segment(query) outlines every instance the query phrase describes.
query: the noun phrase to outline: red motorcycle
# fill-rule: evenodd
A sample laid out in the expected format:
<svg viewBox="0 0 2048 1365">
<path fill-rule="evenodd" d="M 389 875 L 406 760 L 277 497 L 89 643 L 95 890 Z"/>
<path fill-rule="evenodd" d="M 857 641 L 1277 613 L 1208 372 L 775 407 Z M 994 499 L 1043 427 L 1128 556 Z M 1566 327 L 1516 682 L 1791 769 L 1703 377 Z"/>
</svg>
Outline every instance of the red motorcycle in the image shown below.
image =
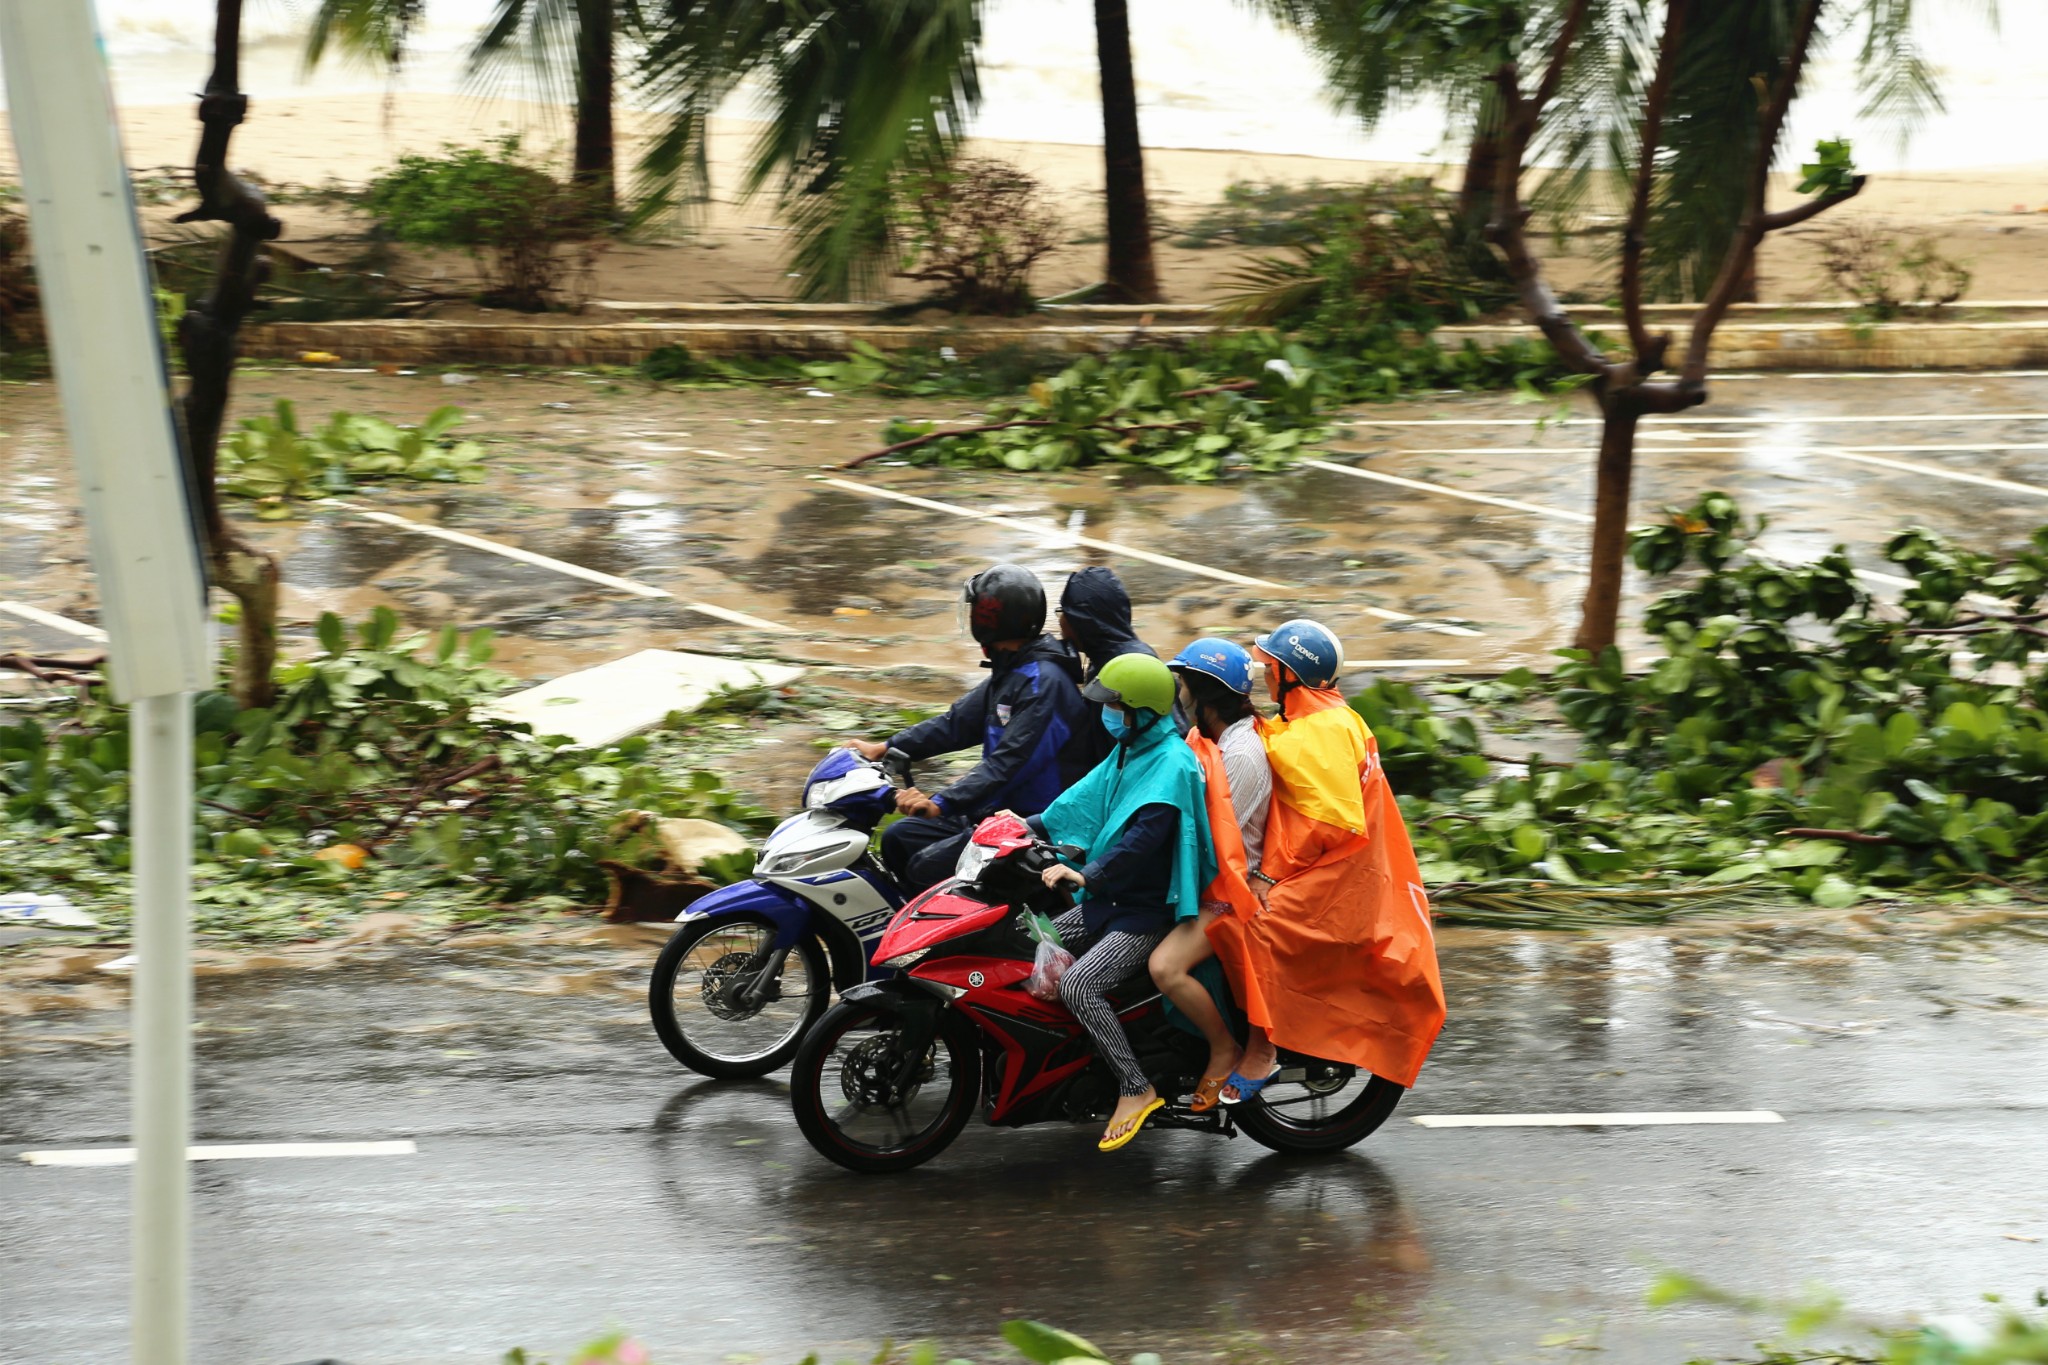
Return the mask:
<svg viewBox="0 0 2048 1365">
<path fill-rule="evenodd" d="M 1041 874 L 1062 856 L 1079 854 L 1041 841 L 1014 815 L 982 821 L 960 859 L 956 877 L 913 899 L 896 914 L 879 942 L 873 961 L 897 975 L 850 988 L 807 1034 L 793 1061 L 790 1093 L 797 1123 L 816 1150 L 846 1168 L 872 1174 L 908 1170 L 936 1156 L 957 1137 L 977 1108 L 991 1125 L 1107 1122 L 1118 1088 L 1085 1029 L 1061 1003 L 1041 1001 L 1026 991 L 1037 946 L 1027 927 L 1032 914 L 1058 915 L 1071 907 L 1065 892 L 1046 889 Z M 1392 1113 L 1404 1088 L 1355 1067 L 1282 1051 L 1280 1075 L 1251 1101 L 1195 1115 L 1186 1107 L 1208 1058 L 1201 1038 L 1169 1020 L 1161 997 L 1143 968 L 1110 995 L 1147 1075 L 1167 1103 L 1148 1127 L 1193 1129 L 1233 1138 L 1240 1130 L 1268 1148 L 1291 1154 L 1344 1150 L 1375 1132 Z"/>
</svg>

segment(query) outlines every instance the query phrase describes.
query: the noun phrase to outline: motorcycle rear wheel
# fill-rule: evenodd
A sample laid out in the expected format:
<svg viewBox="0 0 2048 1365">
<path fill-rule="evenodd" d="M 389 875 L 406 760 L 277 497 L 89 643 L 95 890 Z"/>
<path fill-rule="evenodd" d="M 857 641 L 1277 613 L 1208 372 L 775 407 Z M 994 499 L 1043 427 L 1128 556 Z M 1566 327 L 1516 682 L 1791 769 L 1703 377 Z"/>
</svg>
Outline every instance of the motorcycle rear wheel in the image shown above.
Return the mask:
<svg viewBox="0 0 2048 1365">
<path fill-rule="evenodd" d="M 1328 1153 L 1346 1149 L 1370 1136 L 1390 1117 L 1406 1090 L 1402 1086 L 1371 1073 L 1350 1072 L 1348 1079 L 1333 1091 L 1311 1083 L 1275 1081 L 1256 1098 L 1232 1110 L 1236 1125 L 1257 1143 L 1278 1152 L 1300 1154 Z"/>
<path fill-rule="evenodd" d="M 890 1094 L 893 1074 L 902 1061 L 901 1024 L 895 1016 L 866 1004 L 842 1001 L 810 1030 L 797 1052 L 790 1076 L 792 1107 L 799 1127 L 816 1151 L 849 1170 L 873 1175 L 907 1171 L 938 1155 L 958 1136 L 977 1106 L 980 1090 L 980 1044 L 972 1026 L 954 1010 L 944 1010 L 921 1076 L 900 1095 Z"/>
<path fill-rule="evenodd" d="M 659 955 L 649 983 L 649 1012 L 654 1029 L 667 1050 L 685 1066 L 704 1075 L 725 1080 L 765 1076 L 787 1064 L 806 1034 L 830 1006 L 832 985 L 825 954 L 813 935 L 805 933 L 784 962 L 780 985 L 784 994 L 751 1011 L 736 1011 L 716 994 L 721 975 L 745 970 L 748 959 L 758 960 L 773 944 L 778 929 L 764 915 L 746 914 L 690 922 L 680 927 Z"/>
</svg>

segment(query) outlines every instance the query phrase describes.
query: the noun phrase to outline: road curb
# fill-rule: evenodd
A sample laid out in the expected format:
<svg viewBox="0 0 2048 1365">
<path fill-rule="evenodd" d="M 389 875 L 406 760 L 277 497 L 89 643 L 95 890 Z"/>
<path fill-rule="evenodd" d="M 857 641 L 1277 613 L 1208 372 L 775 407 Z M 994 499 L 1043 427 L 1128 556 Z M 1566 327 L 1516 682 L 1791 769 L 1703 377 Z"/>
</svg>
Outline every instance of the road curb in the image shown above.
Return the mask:
<svg viewBox="0 0 2048 1365">
<path fill-rule="evenodd" d="M 604 304 L 579 317 L 506 323 L 411 319 L 257 324 L 243 329 L 243 350 L 252 357 L 292 359 L 305 352 L 329 352 L 347 363 L 536 365 L 636 364 L 658 348 L 681 345 L 695 355 L 839 358 L 861 343 L 889 353 L 950 348 L 958 355 L 979 355 L 1016 347 L 1066 354 L 1101 352 L 1143 338 L 1167 342 L 1192 340 L 1217 329 L 1206 307 L 1059 306 L 1038 319 L 976 324 L 878 321 L 871 309 L 842 305 Z M 1757 305 L 1723 323 L 1713 339 L 1712 363 L 1722 370 L 1892 370 L 2029 368 L 2048 365 L 2048 315 L 1994 320 L 1859 323 L 1835 305 Z M 1492 346 L 1535 338 L 1532 328 L 1495 324 L 1443 328 L 1435 334 L 1441 344 Z M 2048 314 L 2048 303 L 2000 304 L 2003 311 Z M 1657 309 L 1681 327 L 1687 308 Z M 1590 316 L 1587 325 L 1601 330 L 1604 321 Z"/>
</svg>

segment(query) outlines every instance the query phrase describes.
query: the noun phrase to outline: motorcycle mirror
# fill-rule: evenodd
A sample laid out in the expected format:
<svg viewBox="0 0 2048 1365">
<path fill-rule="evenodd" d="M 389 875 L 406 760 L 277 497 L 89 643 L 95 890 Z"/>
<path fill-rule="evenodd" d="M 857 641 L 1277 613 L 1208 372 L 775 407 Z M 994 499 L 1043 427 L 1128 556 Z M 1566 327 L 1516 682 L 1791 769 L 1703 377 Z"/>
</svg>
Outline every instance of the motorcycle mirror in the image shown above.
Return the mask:
<svg viewBox="0 0 2048 1365">
<path fill-rule="evenodd" d="M 896 786 L 906 788 L 912 786 L 912 760 L 905 752 L 895 748 L 888 748 L 880 762 L 884 775 Z"/>
<path fill-rule="evenodd" d="M 1070 862 L 1084 862 L 1086 857 L 1085 850 L 1077 846 L 1062 844 L 1057 844 L 1053 846 L 1055 852 L 1063 859 Z"/>
</svg>

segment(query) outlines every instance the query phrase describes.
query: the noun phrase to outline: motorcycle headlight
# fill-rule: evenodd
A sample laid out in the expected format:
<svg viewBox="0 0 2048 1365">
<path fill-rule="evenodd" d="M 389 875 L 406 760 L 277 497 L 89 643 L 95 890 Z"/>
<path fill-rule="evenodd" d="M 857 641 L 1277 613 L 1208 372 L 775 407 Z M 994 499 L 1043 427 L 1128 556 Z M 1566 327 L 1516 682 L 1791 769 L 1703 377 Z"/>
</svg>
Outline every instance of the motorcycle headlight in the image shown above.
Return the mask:
<svg viewBox="0 0 2048 1365">
<path fill-rule="evenodd" d="M 894 969 L 899 969 L 907 967 L 915 963 L 927 955 L 931 949 L 927 947 L 914 950 L 886 960 L 882 964 L 885 968 Z"/>
<path fill-rule="evenodd" d="M 970 842 L 963 849 L 957 860 L 955 874 L 963 882 L 974 882 L 995 858 L 995 849 Z"/>
</svg>

